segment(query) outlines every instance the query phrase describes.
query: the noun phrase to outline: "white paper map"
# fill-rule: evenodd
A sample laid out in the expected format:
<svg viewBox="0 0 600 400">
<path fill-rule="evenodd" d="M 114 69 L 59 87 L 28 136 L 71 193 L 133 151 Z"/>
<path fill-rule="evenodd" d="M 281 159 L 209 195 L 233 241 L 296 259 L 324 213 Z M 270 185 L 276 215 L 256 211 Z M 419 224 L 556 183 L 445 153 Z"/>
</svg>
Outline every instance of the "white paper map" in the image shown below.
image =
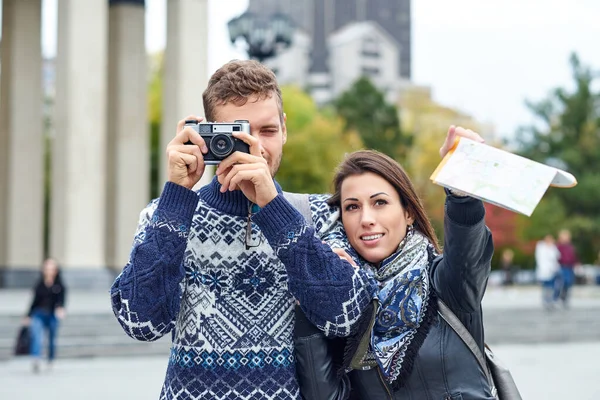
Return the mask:
<svg viewBox="0 0 600 400">
<path fill-rule="evenodd" d="M 436 184 L 467 193 L 472 196 L 507 209 L 530 216 L 550 185 L 560 187 L 571 187 L 577 184 L 575 177 L 567 172 L 545 165 L 491 146 L 461 137 L 447 154 L 431 176 L 431 180 Z"/>
</svg>

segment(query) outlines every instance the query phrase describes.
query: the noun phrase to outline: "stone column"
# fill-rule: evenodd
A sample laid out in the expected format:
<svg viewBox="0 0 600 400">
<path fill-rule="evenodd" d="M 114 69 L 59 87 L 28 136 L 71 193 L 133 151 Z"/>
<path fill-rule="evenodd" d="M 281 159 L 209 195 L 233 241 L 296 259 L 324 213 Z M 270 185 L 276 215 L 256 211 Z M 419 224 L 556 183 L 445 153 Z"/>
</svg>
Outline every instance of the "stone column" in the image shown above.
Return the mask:
<svg viewBox="0 0 600 400">
<path fill-rule="evenodd" d="M 145 48 L 145 15 L 144 0 L 110 0 L 109 13 L 108 125 L 107 160 L 107 265 L 116 270 L 122 269 L 128 259 L 139 214 L 149 200 L 149 130 L 147 106 L 147 58 Z"/>
<path fill-rule="evenodd" d="M 40 267 L 43 256 L 43 175 L 44 135 L 42 117 L 42 64 L 40 31 L 41 21 L 41 0 L 2 0 L 2 40 L 0 98 L 0 286 L 28 286 Z"/>
<path fill-rule="evenodd" d="M 53 146 L 53 180 L 51 226 L 51 255 L 55 256 L 73 279 L 77 275 L 89 277 L 89 281 L 98 283 L 97 274 L 105 271 L 106 261 L 106 181 L 107 75 L 108 4 L 106 0 L 59 0 L 58 17 L 57 67 L 55 119 L 56 134 Z"/>
<path fill-rule="evenodd" d="M 163 111 L 161 139 L 161 185 L 166 179 L 167 163 L 164 155 L 167 144 L 171 141 L 176 132 L 176 125 L 179 120 L 189 115 L 203 115 L 202 95 L 207 83 L 207 67 L 208 7 L 207 0 L 167 0 L 167 38 L 164 61 L 163 94 Z M 210 181 L 213 169 L 208 167 L 199 185 Z"/>
</svg>

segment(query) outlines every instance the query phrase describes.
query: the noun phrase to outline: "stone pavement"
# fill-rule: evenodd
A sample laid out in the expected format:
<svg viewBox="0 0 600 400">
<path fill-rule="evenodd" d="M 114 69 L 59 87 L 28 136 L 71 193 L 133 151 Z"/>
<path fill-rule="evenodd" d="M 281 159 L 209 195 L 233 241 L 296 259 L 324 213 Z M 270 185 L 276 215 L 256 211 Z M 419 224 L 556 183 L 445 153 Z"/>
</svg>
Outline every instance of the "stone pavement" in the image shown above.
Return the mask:
<svg viewBox="0 0 600 400">
<path fill-rule="evenodd" d="M 0 400 L 31 400 L 35 399 L 54 400 L 105 400 L 109 399 L 128 400 L 149 400 L 158 399 L 168 356 L 160 357 L 72 359 L 58 360 L 52 371 L 43 371 L 38 375 L 33 375 L 28 360 L 12 360 L 0 364 Z M 598 361 L 600 357 L 600 343 L 576 343 L 578 344 L 516 345 L 501 345 L 494 348 L 496 355 L 509 366 L 525 400 L 593 400 L 600 399 L 600 387 L 597 382 L 598 376 Z"/>
<path fill-rule="evenodd" d="M 548 313 L 541 309 L 539 287 L 489 288 L 484 299 L 484 316 L 486 323 L 486 337 L 495 352 L 511 369 L 525 400 L 532 399 L 548 400 L 569 399 L 585 400 L 600 399 L 600 387 L 596 380 L 599 372 L 600 348 L 600 286 L 575 287 L 570 309 Z M 110 308 L 110 297 L 108 291 L 74 291 L 69 294 L 68 313 L 72 331 L 80 331 L 86 336 L 85 327 L 95 320 L 97 325 L 107 325 L 101 337 L 91 337 L 94 342 L 110 339 L 114 332 L 118 339 L 102 348 L 97 357 L 88 358 L 78 350 L 77 358 L 67 355 L 57 361 L 53 370 L 33 376 L 28 358 L 0 360 L 0 400 L 26 400 L 42 398 L 49 400 L 103 400 L 107 399 L 144 400 L 158 398 L 168 359 L 168 340 L 156 342 L 153 349 L 149 343 L 131 341 L 118 327 Z M 18 321 L 30 302 L 30 292 L 21 290 L 0 290 L 0 324 Z M 68 337 L 69 330 L 66 323 L 58 343 L 74 345 L 77 340 L 91 341 L 89 337 Z M 130 354 L 117 349 L 112 357 L 107 357 L 109 349 L 115 349 L 117 344 L 126 346 Z M 133 357 L 131 342 L 140 345 Z M 13 332 L 9 332 L 8 340 L 12 343 Z M 6 326 L 0 326 L 0 333 Z M 68 348 L 62 348 L 64 355 Z"/>
<path fill-rule="evenodd" d="M 540 292 L 538 286 L 517 286 L 508 288 L 500 287 L 489 287 L 483 300 L 484 309 L 508 309 L 539 308 L 541 299 Z M 67 308 L 69 314 L 99 314 L 104 313 L 111 314 L 110 296 L 109 289 L 104 290 L 74 290 L 67 293 Z M 22 315 L 27 309 L 31 300 L 31 291 L 18 289 L 0 289 L 0 315 Z M 575 286 L 573 293 L 573 308 L 600 308 L 600 286 Z"/>
</svg>

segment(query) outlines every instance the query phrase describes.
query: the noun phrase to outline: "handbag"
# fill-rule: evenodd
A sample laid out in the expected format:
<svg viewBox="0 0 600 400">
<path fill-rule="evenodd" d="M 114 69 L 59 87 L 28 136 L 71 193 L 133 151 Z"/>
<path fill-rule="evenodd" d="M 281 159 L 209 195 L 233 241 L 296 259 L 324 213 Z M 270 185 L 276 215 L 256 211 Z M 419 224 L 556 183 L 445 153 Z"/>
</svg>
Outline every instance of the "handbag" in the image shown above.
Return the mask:
<svg viewBox="0 0 600 400">
<path fill-rule="evenodd" d="M 499 400 L 522 400 L 521 396 L 514 380 L 509 370 L 494 354 L 487 344 L 484 344 L 484 353 L 483 355 L 475 340 L 458 318 L 443 301 L 438 298 L 438 313 L 458 335 L 474 355 L 487 378 L 491 388 L 493 396 Z"/>
<path fill-rule="evenodd" d="M 26 355 L 30 355 L 30 334 L 29 327 L 23 324 L 19 330 L 17 337 L 16 344 L 14 350 L 14 356 Z"/>
</svg>

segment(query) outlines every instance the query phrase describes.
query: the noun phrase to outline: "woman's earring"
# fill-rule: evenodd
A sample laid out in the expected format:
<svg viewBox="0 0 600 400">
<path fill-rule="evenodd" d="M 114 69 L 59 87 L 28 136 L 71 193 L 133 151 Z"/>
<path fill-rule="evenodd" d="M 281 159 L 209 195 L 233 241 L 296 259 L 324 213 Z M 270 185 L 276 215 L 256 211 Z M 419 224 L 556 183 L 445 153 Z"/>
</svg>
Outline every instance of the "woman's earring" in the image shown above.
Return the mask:
<svg viewBox="0 0 600 400">
<path fill-rule="evenodd" d="M 413 224 L 411 224 L 407 226 L 407 231 L 406 236 L 412 235 L 414 231 L 414 229 Z"/>
</svg>

